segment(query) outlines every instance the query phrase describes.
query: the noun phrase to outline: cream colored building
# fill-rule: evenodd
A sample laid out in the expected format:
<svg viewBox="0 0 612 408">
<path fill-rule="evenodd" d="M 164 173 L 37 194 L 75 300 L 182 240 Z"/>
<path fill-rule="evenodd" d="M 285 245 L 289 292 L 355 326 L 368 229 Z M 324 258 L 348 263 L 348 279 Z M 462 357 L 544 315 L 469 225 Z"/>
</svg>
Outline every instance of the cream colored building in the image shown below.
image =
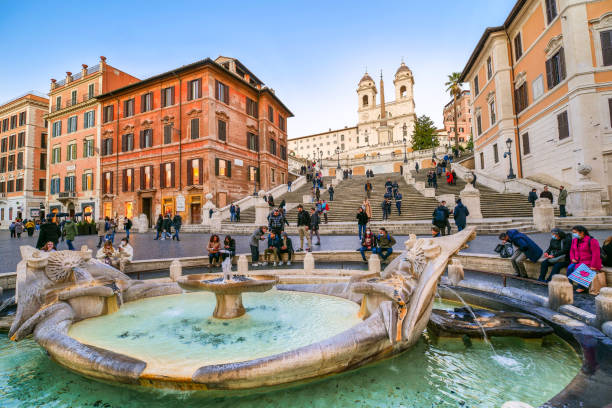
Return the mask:
<svg viewBox="0 0 612 408">
<path fill-rule="evenodd" d="M 384 95 L 384 85 L 382 73 L 378 90 L 373 78 L 367 73 L 360 80 L 357 88 L 358 104 L 358 121 L 357 126 L 347 127 L 288 140 L 289 152 L 299 157 L 308 158 L 334 158 L 339 149 L 342 158 L 348 155 L 368 153 L 371 149 L 381 153 L 387 150 L 391 151 L 404 143 L 404 137 L 409 148 L 416 119 L 413 89 L 414 78 L 411 70 L 402 62 L 394 77 L 395 100 L 387 102 Z M 377 103 L 377 95 L 380 89 L 379 103 Z"/>
</svg>

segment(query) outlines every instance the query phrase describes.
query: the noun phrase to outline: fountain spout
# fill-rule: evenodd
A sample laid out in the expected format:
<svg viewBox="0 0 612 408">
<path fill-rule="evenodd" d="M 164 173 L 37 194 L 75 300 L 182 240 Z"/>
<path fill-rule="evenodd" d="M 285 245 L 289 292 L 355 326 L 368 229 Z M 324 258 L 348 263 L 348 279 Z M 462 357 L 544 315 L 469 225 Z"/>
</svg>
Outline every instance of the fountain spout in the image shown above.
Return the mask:
<svg viewBox="0 0 612 408">
<path fill-rule="evenodd" d="M 232 281 L 233 274 L 232 271 L 231 257 L 229 255 L 222 263 L 223 278 L 223 282 L 228 282 Z"/>
</svg>

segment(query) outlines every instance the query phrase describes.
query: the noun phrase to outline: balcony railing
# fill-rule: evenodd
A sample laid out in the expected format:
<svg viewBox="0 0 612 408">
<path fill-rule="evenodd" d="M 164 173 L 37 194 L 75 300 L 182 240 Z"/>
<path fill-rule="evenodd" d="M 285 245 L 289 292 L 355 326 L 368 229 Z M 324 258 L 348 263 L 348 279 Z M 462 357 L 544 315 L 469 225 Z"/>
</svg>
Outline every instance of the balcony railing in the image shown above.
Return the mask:
<svg viewBox="0 0 612 408">
<path fill-rule="evenodd" d="M 100 66 L 101 65 L 97 64 L 95 65 L 87 68 L 86 76 L 91 74 L 99 71 L 100 70 Z M 72 82 L 82 78 L 82 71 L 79 71 L 79 72 L 73 75 L 72 76 Z M 66 85 L 66 81 L 67 80 L 63 79 L 58 81 L 55 84 L 56 88 L 59 87 Z"/>
<path fill-rule="evenodd" d="M 66 192 L 59 192 L 58 197 L 60 199 L 65 199 L 76 198 L 76 192 L 68 191 L 64 191 Z"/>
<path fill-rule="evenodd" d="M 51 112 L 54 112 L 77 105 L 81 103 L 89 101 L 90 100 L 101 94 L 99 92 L 95 92 L 91 94 L 88 93 L 75 100 L 70 99 L 66 101 L 61 105 L 58 107 L 56 103 L 53 104 L 51 108 Z"/>
</svg>

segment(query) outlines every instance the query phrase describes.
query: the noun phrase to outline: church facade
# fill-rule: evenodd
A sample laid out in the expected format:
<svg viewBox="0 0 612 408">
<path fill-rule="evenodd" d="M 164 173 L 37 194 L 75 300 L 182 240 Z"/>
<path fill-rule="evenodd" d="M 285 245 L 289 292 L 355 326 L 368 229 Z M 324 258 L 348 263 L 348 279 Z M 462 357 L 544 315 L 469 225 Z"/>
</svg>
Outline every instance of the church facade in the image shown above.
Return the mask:
<svg viewBox="0 0 612 408">
<path fill-rule="evenodd" d="M 366 154 L 371 150 L 382 154 L 381 150 L 392 150 L 404 146 L 404 137 L 407 146 L 411 146 L 411 138 L 416 120 L 414 96 L 413 92 L 414 78 L 411 70 L 402 62 L 394 77 L 395 98 L 391 101 L 386 101 L 384 91 L 384 81 L 381 75 L 378 89 L 373 78 L 366 72 L 359 82 L 357 89 L 357 108 L 358 121 L 356 126 L 347 126 L 343 128 L 292 139 L 288 141 L 289 151 L 296 156 L 309 159 L 332 158 L 339 154 L 343 157 L 351 157 L 355 155 Z"/>
</svg>

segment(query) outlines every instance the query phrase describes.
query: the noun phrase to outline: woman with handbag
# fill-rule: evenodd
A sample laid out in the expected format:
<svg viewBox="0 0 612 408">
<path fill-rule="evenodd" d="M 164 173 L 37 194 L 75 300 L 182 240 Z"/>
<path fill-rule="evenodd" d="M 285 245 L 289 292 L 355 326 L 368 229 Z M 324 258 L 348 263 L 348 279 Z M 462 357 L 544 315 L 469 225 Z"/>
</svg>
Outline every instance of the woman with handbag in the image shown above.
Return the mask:
<svg viewBox="0 0 612 408">
<path fill-rule="evenodd" d="M 601 270 L 602 266 L 600 253 L 600 249 L 598 241 L 590 235 L 587 229 L 583 226 L 577 225 L 572 228 L 572 243 L 570 251 L 570 264 L 567 269 L 567 276 L 569 277 L 579 266 L 583 264 L 590 269 L 597 272 Z M 586 291 L 582 288 L 579 288 L 575 291 L 579 293 Z"/>
</svg>

